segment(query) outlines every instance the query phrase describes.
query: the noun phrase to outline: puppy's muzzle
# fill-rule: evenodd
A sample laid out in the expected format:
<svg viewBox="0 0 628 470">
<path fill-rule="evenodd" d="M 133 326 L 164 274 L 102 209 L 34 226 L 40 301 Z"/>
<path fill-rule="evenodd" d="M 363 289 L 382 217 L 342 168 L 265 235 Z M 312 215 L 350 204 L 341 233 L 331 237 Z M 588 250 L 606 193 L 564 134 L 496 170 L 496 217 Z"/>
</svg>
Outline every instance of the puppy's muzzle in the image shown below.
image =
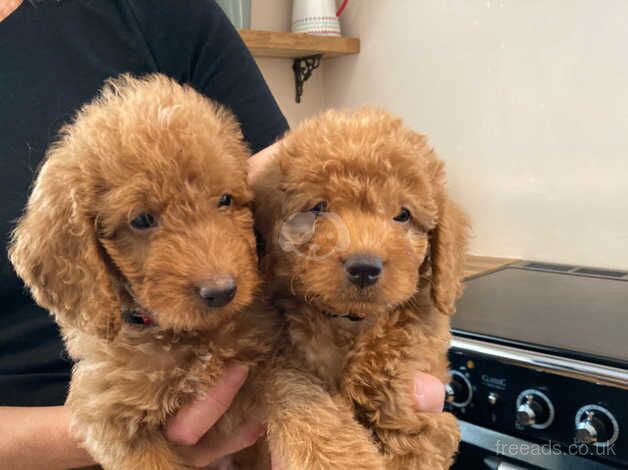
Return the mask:
<svg viewBox="0 0 628 470">
<path fill-rule="evenodd" d="M 221 307 L 226 305 L 234 299 L 237 288 L 237 284 L 235 279 L 232 275 L 226 274 L 214 276 L 201 283 L 198 287 L 198 291 L 200 296 L 208 307 Z"/>
<path fill-rule="evenodd" d="M 371 255 L 353 255 L 346 259 L 344 266 L 347 277 L 351 282 L 359 288 L 362 289 L 375 284 L 378 280 L 383 270 L 383 263 L 379 257 Z"/>
</svg>

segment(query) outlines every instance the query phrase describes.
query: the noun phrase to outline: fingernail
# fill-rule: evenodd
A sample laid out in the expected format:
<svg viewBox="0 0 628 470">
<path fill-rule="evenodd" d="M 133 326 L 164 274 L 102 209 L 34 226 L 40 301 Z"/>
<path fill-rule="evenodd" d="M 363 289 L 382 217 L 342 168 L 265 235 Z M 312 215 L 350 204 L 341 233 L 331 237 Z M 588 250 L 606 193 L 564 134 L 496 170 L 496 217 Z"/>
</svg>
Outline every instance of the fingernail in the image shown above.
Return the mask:
<svg viewBox="0 0 628 470">
<path fill-rule="evenodd" d="M 244 382 L 248 376 L 249 368 L 246 366 L 240 364 L 233 366 L 229 367 L 225 372 L 223 377 L 223 381 L 232 386 L 237 387 L 241 386 Z"/>
<path fill-rule="evenodd" d="M 246 437 L 246 441 L 247 445 L 252 445 L 265 435 L 267 430 L 266 425 L 260 422 L 255 421 L 251 421 L 244 425 L 243 432 Z"/>
<path fill-rule="evenodd" d="M 421 383 L 422 377 L 416 377 L 414 383 L 414 393 L 416 405 L 419 410 L 424 409 L 425 405 L 425 395 L 424 390 Z"/>
<path fill-rule="evenodd" d="M 256 435 L 258 439 L 267 433 L 267 426 L 263 423 L 259 423 L 256 429 L 255 430 L 255 435 Z"/>
<path fill-rule="evenodd" d="M 424 373 L 419 373 L 415 376 L 414 385 L 414 393 L 415 403 L 418 411 L 427 412 L 438 412 L 442 411 L 444 404 L 444 385 L 434 376 Z"/>
</svg>

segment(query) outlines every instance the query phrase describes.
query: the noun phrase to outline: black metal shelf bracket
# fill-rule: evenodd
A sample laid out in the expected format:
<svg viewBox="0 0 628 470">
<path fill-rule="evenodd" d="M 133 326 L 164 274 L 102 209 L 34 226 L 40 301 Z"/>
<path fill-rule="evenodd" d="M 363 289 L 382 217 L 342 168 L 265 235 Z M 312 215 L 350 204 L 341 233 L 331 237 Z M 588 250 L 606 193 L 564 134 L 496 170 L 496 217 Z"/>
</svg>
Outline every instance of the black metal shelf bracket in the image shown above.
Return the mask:
<svg viewBox="0 0 628 470">
<path fill-rule="evenodd" d="M 310 77 L 315 69 L 319 67 L 322 58 L 322 54 L 315 55 L 294 59 L 293 64 L 293 68 L 295 80 L 296 96 L 295 98 L 297 103 L 301 103 L 301 97 L 303 93 L 303 85 Z"/>
</svg>

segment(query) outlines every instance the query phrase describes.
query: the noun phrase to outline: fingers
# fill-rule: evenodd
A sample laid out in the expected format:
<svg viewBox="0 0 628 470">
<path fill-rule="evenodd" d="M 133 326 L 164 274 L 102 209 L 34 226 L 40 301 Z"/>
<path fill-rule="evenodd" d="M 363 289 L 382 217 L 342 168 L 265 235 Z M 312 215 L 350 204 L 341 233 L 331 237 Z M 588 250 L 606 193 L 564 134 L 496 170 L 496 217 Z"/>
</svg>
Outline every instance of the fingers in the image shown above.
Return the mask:
<svg viewBox="0 0 628 470">
<path fill-rule="evenodd" d="M 201 438 L 218 420 L 228 408 L 246 379 L 249 370 L 244 366 L 238 365 L 227 369 L 221 380 L 212 387 L 203 398 L 182 407 L 177 414 L 169 418 L 164 429 L 164 434 L 170 442 L 185 446 L 194 446 Z"/>
<path fill-rule="evenodd" d="M 188 465 L 195 467 L 204 467 L 220 460 L 221 458 L 237 452 L 254 444 L 266 431 L 265 425 L 258 421 L 251 421 L 241 425 L 231 436 L 219 436 L 213 435 L 210 439 L 209 435 L 204 437 L 195 446 L 184 446 L 176 448 L 178 453 Z"/>
<path fill-rule="evenodd" d="M 212 387 L 204 397 L 183 407 L 178 413 L 170 418 L 166 424 L 164 434 L 169 441 L 178 444 L 177 453 L 187 465 L 194 467 L 203 467 L 216 462 L 222 458 L 254 444 L 265 431 L 265 427 L 260 421 L 251 421 L 242 425 L 232 434 L 228 436 L 221 436 L 216 433 L 207 433 L 210 428 L 215 424 L 229 407 L 248 375 L 248 369 L 243 366 L 236 366 L 228 368 L 221 380 Z"/>
<path fill-rule="evenodd" d="M 445 387 L 437 378 L 427 373 L 420 372 L 415 375 L 413 400 L 414 399 L 417 410 L 425 412 L 441 412 L 444 406 L 445 392 Z"/>
</svg>

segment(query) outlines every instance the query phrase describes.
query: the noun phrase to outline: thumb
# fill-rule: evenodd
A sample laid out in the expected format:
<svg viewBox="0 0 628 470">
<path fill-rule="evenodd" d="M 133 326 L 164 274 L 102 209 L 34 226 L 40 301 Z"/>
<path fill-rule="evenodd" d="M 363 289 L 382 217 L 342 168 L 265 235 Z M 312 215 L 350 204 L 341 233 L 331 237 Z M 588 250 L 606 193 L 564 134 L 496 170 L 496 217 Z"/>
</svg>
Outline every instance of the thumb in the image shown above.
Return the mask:
<svg viewBox="0 0 628 470">
<path fill-rule="evenodd" d="M 414 394 L 413 398 L 418 411 L 429 412 L 441 412 L 444 406 L 445 392 L 445 387 L 437 378 L 427 373 L 420 372 L 415 375 L 414 384 Z"/>
</svg>

